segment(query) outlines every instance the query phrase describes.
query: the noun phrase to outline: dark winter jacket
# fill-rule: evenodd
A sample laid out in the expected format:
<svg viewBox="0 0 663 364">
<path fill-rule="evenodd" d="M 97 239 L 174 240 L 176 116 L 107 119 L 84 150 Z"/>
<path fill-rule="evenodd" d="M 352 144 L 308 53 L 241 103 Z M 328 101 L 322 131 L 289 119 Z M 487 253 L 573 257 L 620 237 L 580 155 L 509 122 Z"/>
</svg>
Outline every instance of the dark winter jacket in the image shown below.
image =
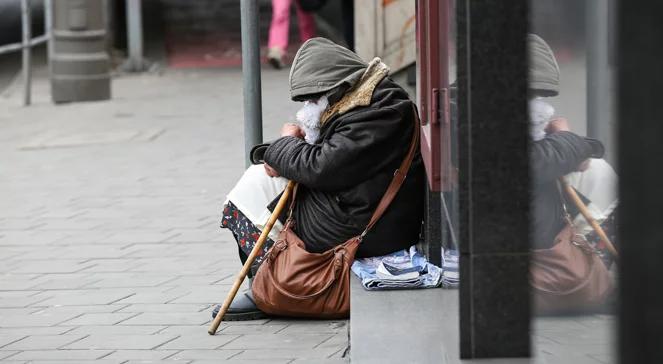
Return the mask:
<svg viewBox="0 0 663 364">
<path fill-rule="evenodd" d="M 539 141 L 533 142 L 531 148 L 531 163 L 533 212 L 532 219 L 533 248 L 550 248 L 554 243 L 554 239 L 566 224 L 565 216 L 562 203 L 565 203 L 571 216 L 575 216 L 578 212 L 574 205 L 567 200 L 565 195 L 559 191 L 558 179 L 563 176 L 576 170 L 579 165 L 588 158 L 600 158 L 603 153 L 603 147 L 600 142 L 594 139 L 582 137 L 570 132 L 563 131 L 551 134 Z"/>
<path fill-rule="evenodd" d="M 315 145 L 307 144 L 304 140 L 293 137 L 283 137 L 271 144 L 265 153 L 264 160 L 284 177 L 300 183 L 294 215 L 297 235 L 306 242 L 308 251 L 320 252 L 340 244 L 362 232 L 407 152 L 415 126 L 412 102 L 404 90 L 388 78 L 371 72 L 372 68 L 364 64 L 361 79 L 355 80 L 350 91 L 324 114 L 320 137 Z M 418 152 L 403 185 L 391 205 L 377 224 L 366 236 L 360 246 L 358 256 L 382 255 L 417 244 L 424 208 L 424 171 L 421 157 Z M 324 67 L 343 67 L 343 62 L 334 62 L 333 54 L 322 55 L 329 63 Z M 335 73 L 339 79 L 348 77 L 342 71 Z M 307 56 L 314 57 L 322 52 L 312 52 Z M 293 69 L 298 66 L 296 57 Z M 350 52 L 342 48 L 339 52 Z"/>
</svg>

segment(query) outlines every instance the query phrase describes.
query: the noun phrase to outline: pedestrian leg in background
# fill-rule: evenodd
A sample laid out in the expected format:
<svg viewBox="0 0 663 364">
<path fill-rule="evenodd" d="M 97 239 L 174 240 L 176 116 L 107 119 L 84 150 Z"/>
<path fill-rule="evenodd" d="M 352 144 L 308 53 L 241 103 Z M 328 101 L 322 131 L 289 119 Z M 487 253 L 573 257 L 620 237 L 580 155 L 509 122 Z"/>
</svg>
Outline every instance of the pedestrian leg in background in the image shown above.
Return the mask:
<svg viewBox="0 0 663 364">
<path fill-rule="evenodd" d="M 315 37 L 316 33 L 315 19 L 312 13 L 307 12 L 302 9 L 298 1 L 296 1 L 296 11 L 298 20 L 298 24 L 300 36 L 302 43 L 306 41 L 311 38 Z"/>
<path fill-rule="evenodd" d="M 283 57 L 288 44 L 289 30 L 289 21 L 291 0 L 272 0 L 272 17 L 269 30 L 268 49 L 268 61 L 278 70 L 284 66 Z"/>
</svg>

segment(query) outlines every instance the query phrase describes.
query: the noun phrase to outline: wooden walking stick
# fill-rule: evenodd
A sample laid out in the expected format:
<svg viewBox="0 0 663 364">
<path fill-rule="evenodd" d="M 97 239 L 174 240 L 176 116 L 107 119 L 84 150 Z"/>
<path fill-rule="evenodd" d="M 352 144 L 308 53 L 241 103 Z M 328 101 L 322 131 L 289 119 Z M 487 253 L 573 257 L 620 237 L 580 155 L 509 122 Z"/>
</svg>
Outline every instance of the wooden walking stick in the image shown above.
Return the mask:
<svg viewBox="0 0 663 364">
<path fill-rule="evenodd" d="M 601 227 L 596 221 L 593 217 L 588 209 L 580 198 L 576 192 L 567 182 L 564 177 L 560 177 L 560 182 L 563 188 L 569 197 L 577 207 L 579 211 L 586 220 L 591 226 L 600 238 L 605 244 L 607 248 L 613 256 L 617 259 L 618 257 L 618 253 L 614 246 Z"/>
<path fill-rule="evenodd" d="M 272 228 L 286 204 L 296 184 L 294 181 L 289 181 L 282 195 L 272 213 L 265 227 L 238 275 L 220 310 L 208 329 L 208 332 L 211 336 L 215 334 L 223 317 L 234 299 L 252 264 L 254 262 L 262 248 Z"/>
</svg>

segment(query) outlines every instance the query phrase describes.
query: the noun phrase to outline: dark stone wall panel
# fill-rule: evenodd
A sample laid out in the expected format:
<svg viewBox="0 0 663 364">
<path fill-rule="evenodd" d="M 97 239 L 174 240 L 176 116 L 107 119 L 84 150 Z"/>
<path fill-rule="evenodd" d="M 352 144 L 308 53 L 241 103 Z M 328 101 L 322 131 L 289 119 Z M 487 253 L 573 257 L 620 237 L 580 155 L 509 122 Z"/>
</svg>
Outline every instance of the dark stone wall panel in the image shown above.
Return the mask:
<svg viewBox="0 0 663 364">
<path fill-rule="evenodd" d="M 528 0 L 497 1 L 483 0 L 459 0 L 457 4 L 458 34 L 457 38 L 459 143 L 459 241 L 461 254 L 460 279 L 460 337 L 462 358 L 516 357 L 530 355 L 530 303 L 528 278 L 529 240 L 529 208 L 530 204 L 527 105 L 527 46 Z"/>
<path fill-rule="evenodd" d="M 661 118 L 661 99 L 660 92 L 663 88 L 663 25 L 661 18 L 663 3 L 651 0 L 634 3 L 619 0 L 617 11 L 618 22 L 617 71 L 618 95 L 618 130 L 617 137 L 619 145 L 618 165 L 620 180 L 619 194 L 620 202 L 620 216 L 618 236 L 621 253 L 620 265 L 619 346 L 621 363 L 663 363 L 663 229 L 661 225 L 663 218 L 663 168 L 663 122 Z"/>
<path fill-rule="evenodd" d="M 459 84 L 460 180 L 462 201 L 469 202 L 460 204 L 460 215 L 465 218 L 461 223 L 461 252 L 490 253 L 521 252 L 529 248 L 529 189 L 527 101 L 527 53 L 526 44 L 527 22 L 527 1 L 476 1 L 459 1 L 459 6 L 466 5 L 461 11 L 468 13 L 470 21 L 459 25 L 459 58 L 458 62 Z M 461 45 L 461 36 L 466 36 L 467 43 Z"/>
</svg>

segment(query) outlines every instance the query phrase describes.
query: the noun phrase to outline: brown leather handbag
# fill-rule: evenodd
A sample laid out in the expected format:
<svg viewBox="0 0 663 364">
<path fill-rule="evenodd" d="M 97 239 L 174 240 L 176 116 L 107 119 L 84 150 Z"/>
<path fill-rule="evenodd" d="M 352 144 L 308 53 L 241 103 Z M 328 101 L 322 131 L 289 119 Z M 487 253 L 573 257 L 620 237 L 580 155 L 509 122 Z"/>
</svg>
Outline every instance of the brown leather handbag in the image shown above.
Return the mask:
<svg viewBox="0 0 663 364">
<path fill-rule="evenodd" d="M 607 269 L 594 248 L 586 239 L 584 235 L 578 233 L 564 205 L 565 216 L 568 222 L 566 227 L 557 235 L 554 246 L 549 249 L 537 249 L 532 251 L 530 262 L 530 283 L 533 289 L 533 302 L 535 311 L 540 314 L 548 314 L 578 311 L 594 308 L 604 303 L 607 297 L 613 291 L 613 284 Z"/>
<path fill-rule="evenodd" d="M 344 243 L 322 253 L 311 253 L 306 251 L 305 244 L 293 231 L 292 213 L 296 197 L 296 188 L 293 196 L 287 221 L 277 240 L 267 253 L 252 283 L 252 291 L 256 304 L 260 310 L 269 314 L 295 317 L 342 318 L 349 316 L 350 306 L 350 268 L 359 245 L 366 234 L 376 223 L 390 204 L 400 188 L 409 169 L 419 143 L 419 120 L 415 109 L 415 126 L 411 143 L 407 154 L 400 166 L 394 173 L 394 177 L 363 232 L 359 235 L 351 238 Z"/>
</svg>

